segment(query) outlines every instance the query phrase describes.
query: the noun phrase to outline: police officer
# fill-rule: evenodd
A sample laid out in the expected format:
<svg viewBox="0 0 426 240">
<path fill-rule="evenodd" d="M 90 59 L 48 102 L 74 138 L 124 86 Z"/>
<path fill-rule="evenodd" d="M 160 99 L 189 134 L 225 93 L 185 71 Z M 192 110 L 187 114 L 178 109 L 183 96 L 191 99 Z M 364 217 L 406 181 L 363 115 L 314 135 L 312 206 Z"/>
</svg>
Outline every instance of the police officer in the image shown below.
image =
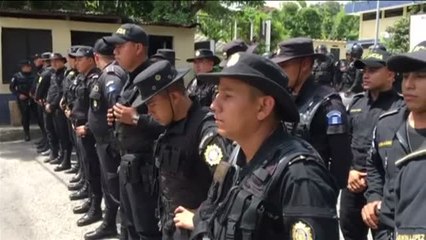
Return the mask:
<svg viewBox="0 0 426 240">
<path fill-rule="evenodd" d="M 315 52 L 321 54 L 325 55 L 324 56 L 323 58 L 316 58 L 314 62 L 313 71 L 314 81 L 320 84 L 323 84 L 327 86 L 333 86 L 334 68 L 335 61 L 334 56 L 330 53 L 328 51 L 326 46 L 324 45 L 320 45 L 316 48 Z"/>
<path fill-rule="evenodd" d="M 72 146 L 69 135 L 67 129 L 67 121 L 64 112 L 60 108 L 60 100 L 63 94 L 63 82 L 65 77 L 65 73 L 66 67 L 65 68 L 66 58 L 59 53 L 51 53 L 50 59 L 52 66 L 53 71 L 49 88 L 48 93 L 46 98 L 45 111 L 53 115 L 53 120 L 55 131 L 57 135 L 59 142 L 59 157 L 49 163 L 54 164 L 61 164 L 55 168 L 54 171 L 61 171 L 69 169 L 71 166 L 71 156 Z"/>
<path fill-rule="evenodd" d="M 200 80 L 219 81 L 218 94 L 211 106 L 213 111 L 219 134 L 237 142 L 239 146 L 234 151 L 229 162 L 223 161 L 217 167 L 207 200 L 203 202 L 193 219 L 194 229 L 191 239 L 324 239 L 337 240 L 339 236 L 336 215 L 336 206 L 338 189 L 318 153 L 305 141 L 292 136 L 285 131 L 282 122 L 298 122 L 299 113 L 287 88 L 288 79 L 278 66 L 269 60 L 257 55 L 246 53 L 237 53 L 231 56 L 222 72 L 199 75 Z M 175 218 L 176 226 L 192 227 L 192 215 L 187 211 L 182 211 Z"/>
<path fill-rule="evenodd" d="M 51 66 L 50 62 L 50 58 L 51 52 L 46 52 L 42 54 L 42 58 L 44 62 L 43 70 L 38 80 L 38 81 L 35 93 L 35 99 L 39 105 L 43 108 L 43 119 L 49 145 L 49 151 L 43 152 L 42 155 L 50 155 L 44 162 L 49 162 L 54 160 L 60 158 L 59 153 L 59 147 L 58 138 L 54 126 L 53 114 L 46 111 L 46 100 L 51 81 L 51 76 L 53 72 L 53 68 Z"/>
<path fill-rule="evenodd" d="M 35 107 L 37 111 L 37 120 L 40 126 L 41 134 L 42 132 L 42 137 L 40 141 L 36 142 L 37 149 L 37 153 L 45 152 L 45 151 L 49 150 L 49 146 L 43 120 L 43 109 L 40 105 L 36 104 L 35 105 Z M 33 63 L 34 67 L 33 69 L 33 73 L 36 77 L 36 79 L 33 83 L 32 89 L 33 91 L 33 96 L 32 96 L 34 103 L 35 101 L 35 96 L 34 96 L 37 85 L 37 84 L 39 77 L 43 70 L 43 59 L 42 59 L 40 54 L 34 54 L 32 58 Z"/>
<path fill-rule="evenodd" d="M 345 109 L 338 94 L 331 88 L 327 86 L 315 83 L 312 74 L 312 69 L 314 58 L 323 58 L 323 55 L 314 53 L 312 40 L 307 38 L 295 38 L 280 42 L 278 51 L 272 60 L 280 65 L 284 72 L 288 75 L 289 81 L 289 87 L 295 97 L 295 101 L 299 111 L 300 117 L 300 121 L 298 125 L 292 124 L 287 124 L 290 131 L 294 134 L 306 140 L 314 146 L 325 162 L 340 188 L 346 187 L 348 174 L 351 158 L 350 142 L 348 128 L 348 122 Z"/>
<path fill-rule="evenodd" d="M 102 219 L 101 202 L 102 198 L 102 194 L 100 178 L 100 170 L 99 161 L 95 146 L 95 139 L 88 126 L 88 113 L 90 106 L 90 101 L 89 94 L 100 75 L 101 71 L 96 66 L 94 58 L 93 47 L 80 47 L 75 54 L 77 67 L 79 74 L 79 85 L 75 88 L 76 98 L 71 112 L 71 116 L 78 139 L 77 140 L 81 148 L 85 170 L 85 178 L 89 189 L 83 188 L 76 192 L 70 195 L 70 199 L 73 200 L 82 199 L 86 197 L 90 197 L 81 207 L 83 208 L 91 203 L 87 213 L 77 221 L 77 226 L 84 226 L 95 222 Z"/>
<path fill-rule="evenodd" d="M 175 66 L 175 61 L 180 59 L 176 58 L 176 56 L 175 51 L 172 49 L 157 49 L 157 50 L 156 54 L 152 55 L 151 58 L 152 61 L 162 60 L 166 60 L 170 62 L 173 65 L 171 66 Z"/>
<path fill-rule="evenodd" d="M 372 201 L 363 208 L 362 216 L 365 222 L 370 225 L 376 225 L 380 229 L 387 231 L 388 235 L 397 234 L 396 239 L 421 239 L 426 237 L 426 232 L 424 226 L 426 227 L 424 201 L 426 194 L 424 184 L 419 174 L 425 171 L 425 162 L 426 136 L 425 132 L 426 126 L 426 120 L 425 116 L 426 102 L 424 91 L 426 91 L 426 40 L 414 48 L 412 52 L 391 57 L 387 62 L 388 69 L 397 72 L 402 72 L 404 77 L 402 87 L 406 107 L 402 107 L 386 113 L 380 117 L 374 135 L 372 156 L 368 163 L 368 187 L 369 197 Z"/>
<path fill-rule="evenodd" d="M 109 124 L 116 123 L 116 134 L 120 144 L 121 156 L 121 161 L 119 170 L 120 194 L 121 239 L 161 239 L 161 234 L 158 230 L 157 222 L 155 218 L 156 197 L 152 195 L 149 190 L 152 183 L 146 180 L 152 177 L 153 163 L 153 144 L 155 140 L 164 129 L 147 114 L 147 110 L 145 106 L 136 106 L 135 101 L 141 97 L 137 88 L 134 82 L 135 77 L 150 65 L 148 58 L 148 36 L 144 29 L 137 25 L 133 24 L 124 24 L 111 36 L 102 38 L 108 43 L 115 45 L 114 54 L 116 60 L 121 67 L 129 72 L 129 77 L 123 87 L 118 100 L 114 107 L 109 109 L 107 115 Z"/>
<path fill-rule="evenodd" d="M 214 67 L 220 63 L 220 59 L 209 49 L 199 49 L 195 51 L 195 56 L 186 60 L 188 62 L 193 63 L 193 68 L 196 75 L 203 73 L 214 72 Z M 194 78 L 188 85 L 188 90 L 189 96 L 193 99 L 197 101 L 203 106 L 210 106 L 214 96 L 216 86 L 210 83 L 204 83 L 197 81 L 197 78 Z"/>
<path fill-rule="evenodd" d="M 175 228 L 173 220 L 175 209 L 180 206 L 187 209 L 197 209 L 201 203 L 207 196 L 207 192 L 211 183 L 213 170 L 221 160 L 227 159 L 230 143 L 217 134 L 213 116 L 207 107 L 201 107 L 197 102 L 193 102 L 186 94 L 183 77 L 189 69 L 177 71 L 168 61 L 163 60 L 153 64 L 135 78 L 135 84 L 137 84 L 142 97 L 141 102 L 147 105 L 149 114 L 162 125 L 166 127 L 165 133 L 161 135 L 156 144 L 155 159 L 158 172 L 159 194 L 159 204 L 157 208 L 159 213 L 161 227 L 164 240 L 173 239 L 189 239 L 189 232 L 183 229 Z"/>
<path fill-rule="evenodd" d="M 341 91 L 347 93 L 345 94 L 355 93 L 359 93 L 363 91 L 362 84 L 362 73 L 361 71 L 356 69 L 354 65 L 354 61 L 361 59 L 363 54 L 363 49 L 360 45 L 355 43 L 351 48 L 350 53 L 350 60 L 347 70 L 342 75 L 342 81 L 341 79 L 342 86 Z"/>
<path fill-rule="evenodd" d="M 69 118 L 75 96 L 72 89 L 72 86 L 75 86 L 74 82 L 77 78 L 78 72 L 76 68 L 75 58 L 74 55 L 80 46 L 71 46 L 68 52 L 67 56 L 68 68 L 65 72 L 65 78 L 63 82 L 63 94 L 61 99 L 60 106 L 62 110 L 67 118 L 67 122 L 68 134 L 73 147 L 76 151 L 77 158 L 77 162 L 68 170 L 64 173 L 78 173 L 80 170 L 81 155 L 77 148 L 77 137 L 72 127 L 72 123 Z M 75 186 L 73 187 L 69 185 L 68 188 L 70 190 L 77 190 L 81 188 L 83 184 L 83 181 L 81 181 L 79 186 Z"/>
<path fill-rule="evenodd" d="M 345 239 L 356 239 L 358 240 L 367 239 L 368 230 L 368 226 L 364 224 L 361 214 L 361 209 L 367 203 L 364 194 L 367 187 L 370 183 L 367 179 L 372 173 L 366 171 L 367 160 L 372 140 L 373 130 L 377 122 L 380 115 L 390 110 L 398 108 L 403 104 L 402 98 L 392 87 L 395 74 L 386 67 L 386 60 L 390 57 L 390 53 L 380 50 L 376 50 L 366 55 L 364 59 L 355 61 L 354 66 L 358 69 L 363 69 L 363 86 L 366 92 L 355 95 L 348 108 L 348 113 L 350 117 L 350 133 L 352 137 L 351 143 L 353 158 L 346 188 L 342 191 L 340 212 L 341 226 L 342 232 Z M 374 230 L 373 233 L 377 238 L 380 233 L 375 225 L 369 225 Z M 368 191 L 366 195 L 370 202 L 374 201 L 371 197 Z"/>
<path fill-rule="evenodd" d="M 30 123 L 30 116 L 33 108 L 35 110 L 34 103 L 30 96 L 31 94 L 31 90 L 34 80 L 35 82 L 35 77 L 32 73 L 32 67 L 30 61 L 25 60 L 20 62 L 20 71 L 14 74 L 10 82 L 9 88 L 13 95 L 15 95 L 17 100 L 18 105 L 21 115 L 21 122 L 23 127 L 24 133 L 24 141 L 30 141 L 30 131 L 29 127 Z"/>
<path fill-rule="evenodd" d="M 106 44 L 103 39 L 98 39 L 94 45 L 95 61 L 98 68 L 103 70 L 99 78 L 94 84 L 90 93 L 90 107 L 88 117 L 89 128 L 96 140 L 96 149 L 100 160 L 102 187 L 104 193 L 105 207 L 105 213 L 102 224 L 94 231 L 85 234 L 85 239 L 102 239 L 108 237 L 113 237 L 117 235 L 116 218 L 117 212 L 119 205 L 119 189 L 118 168 L 121 158 L 116 138 L 114 135 L 114 129 L 108 125 L 106 116 L 108 109 L 114 106 L 119 96 L 121 89 L 128 77 L 127 73 L 119 66 L 115 64 L 113 51 L 115 46 Z"/>
</svg>

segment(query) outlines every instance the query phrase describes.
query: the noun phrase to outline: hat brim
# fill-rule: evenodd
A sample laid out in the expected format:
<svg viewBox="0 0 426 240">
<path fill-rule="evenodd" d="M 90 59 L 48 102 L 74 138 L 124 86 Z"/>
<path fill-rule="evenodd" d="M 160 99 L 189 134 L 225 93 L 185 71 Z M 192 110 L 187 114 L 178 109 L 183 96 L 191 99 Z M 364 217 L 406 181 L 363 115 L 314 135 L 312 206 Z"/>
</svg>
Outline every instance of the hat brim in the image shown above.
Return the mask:
<svg viewBox="0 0 426 240">
<path fill-rule="evenodd" d="M 273 56 L 270 60 L 273 62 L 278 64 L 279 63 L 285 62 L 296 58 L 309 57 L 313 57 L 314 59 L 325 60 L 326 58 L 327 57 L 323 54 L 315 53 L 311 54 L 302 55 L 294 56 L 279 56 L 281 55 Z"/>
<path fill-rule="evenodd" d="M 190 69 L 188 68 L 184 68 L 186 69 L 179 69 L 177 70 L 177 74 L 174 79 L 164 86 L 156 91 L 147 96 L 143 98 L 142 97 L 140 93 L 138 95 L 135 100 L 132 104 L 132 107 L 139 107 L 139 106 L 144 104 L 148 101 L 153 97 L 159 93 L 164 90 L 177 81 L 181 79 L 188 73 Z"/>
<path fill-rule="evenodd" d="M 358 69 L 363 69 L 365 67 L 378 68 L 385 67 L 386 65 L 386 63 L 382 61 L 373 60 L 369 60 L 368 59 L 364 60 L 356 60 L 354 63 L 354 67 Z"/>
<path fill-rule="evenodd" d="M 214 65 L 218 65 L 221 61 L 219 57 L 215 56 L 200 56 L 198 57 L 193 58 L 189 58 L 185 61 L 190 62 L 194 62 L 194 60 L 199 59 L 212 59 L 214 61 Z"/>
<path fill-rule="evenodd" d="M 396 72 L 412 72 L 424 69 L 426 68 L 426 51 L 417 51 L 419 52 L 414 52 L 406 54 L 399 55 L 393 56 L 388 60 L 387 64 L 389 69 Z"/>
<path fill-rule="evenodd" d="M 113 36 L 106 36 L 102 38 L 107 44 L 113 44 L 111 45 L 121 44 L 126 42 L 129 41 L 124 38 L 120 36 L 116 35 L 111 35 Z"/>
<path fill-rule="evenodd" d="M 280 111 L 284 111 L 281 114 L 283 121 L 290 122 L 299 122 L 299 113 L 293 99 L 290 94 L 285 88 L 270 80 L 265 78 L 253 75 L 241 73 L 239 73 L 213 72 L 215 73 L 205 73 L 197 75 L 197 80 L 203 81 L 212 82 L 219 84 L 220 78 L 224 77 L 236 79 L 245 82 L 250 85 L 254 87 L 259 89 L 269 95 L 274 97 L 276 101 Z"/>
</svg>

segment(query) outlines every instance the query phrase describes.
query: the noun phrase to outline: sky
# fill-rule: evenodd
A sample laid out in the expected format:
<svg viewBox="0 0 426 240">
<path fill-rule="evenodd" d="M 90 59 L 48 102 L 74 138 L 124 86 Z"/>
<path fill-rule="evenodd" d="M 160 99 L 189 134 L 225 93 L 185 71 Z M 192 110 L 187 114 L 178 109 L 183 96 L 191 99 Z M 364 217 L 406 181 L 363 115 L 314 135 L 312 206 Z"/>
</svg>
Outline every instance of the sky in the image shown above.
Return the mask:
<svg viewBox="0 0 426 240">
<path fill-rule="evenodd" d="M 265 1 L 265 5 L 267 6 L 276 8 L 280 8 L 280 4 L 284 2 L 288 2 L 286 1 Z M 314 4 L 321 2 L 328 2 L 326 1 L 307 1 L 305 2 L 309 5 Z M 347 2 L 345 1 L 337 1 L 341 3 Z"/>
</svg>

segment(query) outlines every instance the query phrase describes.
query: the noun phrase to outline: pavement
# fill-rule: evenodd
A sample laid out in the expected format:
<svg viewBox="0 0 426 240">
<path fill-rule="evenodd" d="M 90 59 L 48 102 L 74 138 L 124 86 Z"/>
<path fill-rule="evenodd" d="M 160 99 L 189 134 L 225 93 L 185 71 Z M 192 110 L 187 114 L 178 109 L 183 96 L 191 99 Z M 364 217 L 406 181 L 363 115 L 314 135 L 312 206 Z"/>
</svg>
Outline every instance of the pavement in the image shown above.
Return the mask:
<svg viewBox="0 0 426 240">
<path fill-rule="evenodd" d="M 21 140 L 24 138 L 24 134 L 22 126 L 21 126 L 0 125 L 0 142 L 4 142 Z M 40 128 L 36 125 L 30 125 L 30 135 L 33 139 L 41 137 L 41 133 Z"/>
<path fill-rule="evenodd" d="M 13 141 L 11 142 L 0 142 L 0 187 L 1 191 L 0 198 L 0 240 L 32 240 L 36 239 L 53 240 L 81 240 L 86 232 L 93 230 L 98 227 L 101 223 L 100 221 L 84 227 L 78 227 L 75 222 L 83 215 L 77 215 L 72 213 L 72 207 L 82 204 L 82 201 L 69 201 L 69 192 L 66 187 L 69 180 L 74 174 L 57 173 L 53 171 L 54 165 L 47 164 L 43 163 L 44 157 L 37 155 L 33 142 Z"/>
</svg>

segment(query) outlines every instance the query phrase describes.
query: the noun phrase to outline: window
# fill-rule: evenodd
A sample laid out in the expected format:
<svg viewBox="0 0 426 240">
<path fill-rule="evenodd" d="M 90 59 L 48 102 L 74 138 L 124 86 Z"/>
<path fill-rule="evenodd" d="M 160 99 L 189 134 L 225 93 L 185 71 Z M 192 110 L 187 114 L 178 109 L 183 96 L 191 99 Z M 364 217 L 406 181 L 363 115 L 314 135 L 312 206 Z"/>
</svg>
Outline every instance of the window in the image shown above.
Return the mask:
<svg viewBox="0 0 426 240">
<path fill-rule="evenodd" d="M 2 52 L 2 80 L 3 84 L 8 84 L 12 76 L 15 72 L 19 71 L 18 65 L 21 60 L 28 59 L 33 55 L 37 53 L 42 53 L 48 51 L 52 51 L 52 35 L 50 30 L 40 30 L 17 28 L 1 28 L 2 34 L 1 42 Z"/>
<path fill-rule="evenodd" d="M 151 56 L 155 54 L 157 50 L 162 48 L 173 49 L 173 37 L 169 36 L 163 36 L 153 35 L 149 35 L 149 56 Z"/>
<path fill-rule="evenodd" d="M 376 19 L 376 12 L 368 12 L 370 13 L 365 13 L 362 15 L 362 19 L 363 21 L 374 20 Z M 381 19 L 382 17 L 382 13 L 380 10 L 380 14 L 379 15 Z"/>
<path fill-rule="evenodd" d="M 102 32 L 96 32 L 76 31 L 71 31 L 71 44 L 74 45 L 80 45 L 91 46 L 93 47 L 96 41 L 101 38 L 105 36 L 110 36 L 111 34 L 110 32 L 106 33 Z"/>
<path fill-rule="evenodd" d="M 385 18 L 395 17 L 402 16 L 403 14 L 403 8 L 395 8 L 397 9 L 393 9 L 385 10 Z"/>
</svg>

